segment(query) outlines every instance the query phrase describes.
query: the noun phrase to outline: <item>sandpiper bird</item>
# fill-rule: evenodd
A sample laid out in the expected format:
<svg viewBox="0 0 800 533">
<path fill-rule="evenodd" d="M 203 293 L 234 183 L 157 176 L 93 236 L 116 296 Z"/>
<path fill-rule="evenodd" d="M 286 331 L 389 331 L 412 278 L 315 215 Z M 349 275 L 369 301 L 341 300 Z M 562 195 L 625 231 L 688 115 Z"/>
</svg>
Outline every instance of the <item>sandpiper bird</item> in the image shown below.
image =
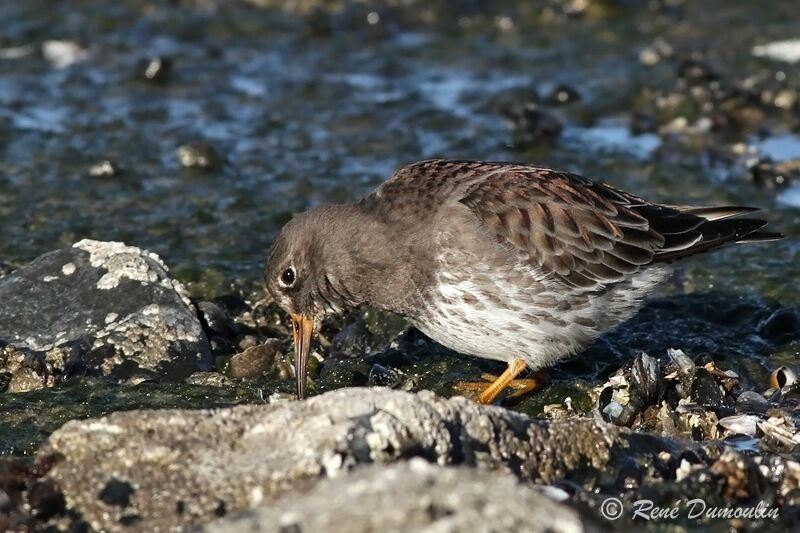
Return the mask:
<svg viewBox="0 0 800 533">
<path fill-rule="evenodd" d="M 588 346 L 596 337 L 630 317 L 652 289 L 669 275 L 676 260 L 730 244 L 774 240 L 782 235 L 759 231 L 767 222 L 740 216 L 757 210 L 749 207 L 692 207 L 655 204 L 626 192 L 565 171 L 518 164 L 473 161 L 429 160 L 405 166 L 370 194 L 356 203 L 315 208 L 299 215 L 284 226 L 271 248 L 265 273 L 266 287 L 277 303 L 292 316 L 298 398 L 305 398 L 307 362 L 312 338 L 324 317 L 363 304 L 402 314 L 430 338 L 458 352 L 508 363 L 505 373 L 483 384 L 463 387 L 480 390 L 479 402 L 490 403 L 507 387 L 531 389 L 536 381 L 515 379 L 526 368 L 541 369 Z"/>
</svg>

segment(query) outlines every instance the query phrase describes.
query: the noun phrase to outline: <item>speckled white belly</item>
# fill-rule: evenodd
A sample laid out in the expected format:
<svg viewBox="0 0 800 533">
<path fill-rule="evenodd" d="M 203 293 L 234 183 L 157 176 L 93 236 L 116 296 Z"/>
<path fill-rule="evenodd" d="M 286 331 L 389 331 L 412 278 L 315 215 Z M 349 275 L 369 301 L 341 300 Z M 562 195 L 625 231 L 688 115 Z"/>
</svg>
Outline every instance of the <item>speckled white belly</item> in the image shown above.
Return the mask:
<svg viewBox="0 0 800 533">
<path fill-rule="evenodd" d="M 571 289 L 559 282 L 547 279 L 528 266 L 519 265 L 504 272 L 493 268 L 475 268 L 468 278 L 457 276 L 445 270 L 440 274 L 424 315 L 414 320 L 416 326 L 428 336 L 445 346 L 461 353 L 507 362 L 516 358 L 524 358 L 533 370 L 547 366 L 586 347 L 599 335 L 628 318 L 640 307 L 643 297 L 649 293 L 654 285 L 664 280 L 669 274 L 669 268 L 660 267 L 647 269 L 628 281 L 590 292 Z"/>
</svg>

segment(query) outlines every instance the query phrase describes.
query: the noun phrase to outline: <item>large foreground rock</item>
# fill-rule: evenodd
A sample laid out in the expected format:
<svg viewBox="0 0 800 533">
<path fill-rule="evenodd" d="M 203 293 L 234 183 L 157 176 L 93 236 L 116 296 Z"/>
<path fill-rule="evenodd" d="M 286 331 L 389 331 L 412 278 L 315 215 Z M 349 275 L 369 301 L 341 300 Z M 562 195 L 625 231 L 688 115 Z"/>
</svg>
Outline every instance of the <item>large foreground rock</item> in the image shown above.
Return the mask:
<svg viewBox="0 0 800 533">
<path fill-rule="evenodd" d="M 444 532 L 495 531 L 573 533 L 595 529 L 589 524 L 585 524 L 574 510 L 553 501 L 509 475 L 451 467 L 438 467 L 417 458 L 408 463 L 386 467 L 369 466 L 350 476 L 342 476 L 322 481 L 309 492 L 296 497 L 284 498 L 253 511 L 214 522 L 205 528 L 206 533 L 242 533 L 300 531 L 337 533 L 398 532 L 427 530 Z"/>
<path fill-rule="evenodd" d="M 20 374 L 27 368 L 41 372 L 45 359 L 52 371 L 68 373 L 82 367 L 98 369 L 104 373 L 124 377 L 139 373 L 180 377 L 211 366 L 210 350 L 200 323 L 183 287 L 169 277 L 167 268 L 157 255 L 120 243 L 83 240 L 71 247 L 45 254 L 26 266 L 0 279 L 0 350 L 5 344 L 7 371 Z"/>
<path fill-rule="evenodd" d="M 142 530 L 167 530 L 210 521 L 228 513 L 255 508 L 299 488 L 306 489 L 320 478 L 339 476 L 363 463 L 392 463 L 418 456 L 437 465 L 468 465 L 510 473 L 523 480 L 548 484 L 566 477 L 592 487 L 621 486 L 620 467 L 641 462 L 640 474 L 657 478 L 656 466 L 665 469 L 677 446 L 670 441 L 586 419 L 551 421 L 536 420 L 498 407 L 481 406 L 463 398 L 442 399 L 429 392 L 414 394 L 384 389 L 342 389 L 306 401 L 199 411 L 135 411 L 116 413 L 101 419 L 69 422 L 51 436 L 40 451 L 40 460 L 53 454 L 64 456 L 47 475 L 62 488 L 68 507 L 76 511 L 96 529 L 123 530 L 130 526 Z"/>
</svg>

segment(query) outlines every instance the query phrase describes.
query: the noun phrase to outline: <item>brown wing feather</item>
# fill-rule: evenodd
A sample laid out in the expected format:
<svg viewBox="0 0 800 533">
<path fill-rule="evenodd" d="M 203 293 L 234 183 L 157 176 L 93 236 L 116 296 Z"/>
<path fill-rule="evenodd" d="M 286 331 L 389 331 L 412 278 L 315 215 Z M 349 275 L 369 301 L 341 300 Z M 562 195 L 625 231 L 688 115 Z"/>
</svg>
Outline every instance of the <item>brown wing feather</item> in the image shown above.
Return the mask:
<svg viewBox="0 0 800 533">
<path fill-rule="evenodd" d="M 669 261 L 718 247 L 727 243 L 740 242 L 745 236 L 754 241 L 761 240 L 755 232 L 766 223 L 757 219 L 727 219 L 732 216 L 751 212 L 752 208 L 725 207 L 721 208 L 677 208 L 652 203 L 620 190 L 570 173 L 546 168 L 509 165 L 501 172 L 502 164 L 487 164 L 485 179 L 475 181 L 460 201 L 469 208 L 501 242 L 511 245 L 536 266 L 559 277 L 571 285 L 585 287 L 620 282 L 650 263 Z M 716 214 L 707 218 L 703 214 Z"/>
<path fill-rule="evenodd" d="M 486 178 L 475 182 L 464 195 L 461 200 L 501 242 L 512 245 L 538 267 L 559 277 L 576 286 L 590 286 L 621 281 L 644 265 L 652 262 L 657 251 L 665 242 L 665 237 L 651 228 L 648 220 L 632 207 L 642 202 L 638 199 L 604 185 L 598 184 L 572 174 L 536 167 L 508 166 L 506 171 L 497 172 L 490 166 L 486 170 Z"/>
<path fill-rule="evenodd" d="M 363 200 L 388 220 L 406 217 L 407 213 L 403 207 L 412 209 L 418 218 L 436 210 L 437 206 L 455 201 L 467 206 L 496 239 L 519 253 L 521 258 L 574 286 L 589 287 L 622 281 L 648 264 L 671 261 L 728 244 L 776 239 L 781 235 L 757 231 L 767 223 L 759 219 L 735 217 L 752 212 L 754 208 L 729 206 L 713 207 L 668 206 L 653 203 L 621 190 L 567 172 L 534 166 L 476 161 L 428 160 L 405 166 Z"/>
</svg>

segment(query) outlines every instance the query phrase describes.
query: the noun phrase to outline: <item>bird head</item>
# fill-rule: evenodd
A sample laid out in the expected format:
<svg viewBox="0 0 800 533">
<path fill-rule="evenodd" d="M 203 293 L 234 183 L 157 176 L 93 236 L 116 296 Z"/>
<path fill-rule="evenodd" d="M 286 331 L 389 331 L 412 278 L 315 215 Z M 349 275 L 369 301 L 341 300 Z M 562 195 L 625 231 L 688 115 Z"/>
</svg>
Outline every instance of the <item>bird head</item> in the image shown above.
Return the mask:
<svg viewBox="0 0 800 533">
<path fill-rule="evenodd" d="M 352 276 L 354 266 L 349 235 L 353 226 L 343 206 L 317 208 L 298 215 L 283 227 L 270 249 L 265 272 L 265 287 L 277 304 L 291 316 L 298 398 L 303 399 L 306 394 L 306 374 L 311 341 L 325 317 L 361 303 L 348 288 L 348 278 Z"/>
</svg>

